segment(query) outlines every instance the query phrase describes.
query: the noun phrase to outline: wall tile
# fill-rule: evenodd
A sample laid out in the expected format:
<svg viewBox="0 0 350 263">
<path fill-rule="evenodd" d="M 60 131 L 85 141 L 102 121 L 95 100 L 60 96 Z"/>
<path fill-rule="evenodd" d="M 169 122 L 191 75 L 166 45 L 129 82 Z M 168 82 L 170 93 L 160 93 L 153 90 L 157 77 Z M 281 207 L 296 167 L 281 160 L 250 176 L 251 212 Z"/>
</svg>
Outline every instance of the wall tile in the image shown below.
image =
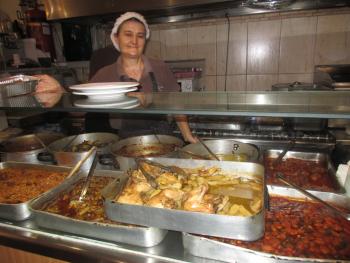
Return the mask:
<svg viewBox="0 0 350 263">
<path fill-rule="evenodd" d="M 206 60 L 204 74 L 209 75 L 216 75 L 216 26 L 212 25 L 210 26 L 200 26 L 192 27 L 188 28 L 188 53 L 190 59 L 200 59 L 204 58 Z"/>
<path fill-rule="evenodd" d="M 230 22 L 230 34 L 229 51 L 227 57 L 227 36 L 228 24 L 217 25 L 217 75 L 223 75 L 225 71 L 226 67 L 226 61 L 227 59 L 227 74 L 246 74 L 247 44 L 247 23 L 237 23 Z"/>
<path fill-rule="evenodd" d="M 277 83 L 278 79 L 278 75 L 274 74 L 270 75 L 248 75 L 247 78 L 247 91 L 262 91 L 271 90 L 271 86 L 276 83 Z"/>
<path fill-rule="evenodd" d="M 216 90 L 219 91 L 224 91 L 225 89 L 225 76 L 216 76 Z"/>
<path fill-rule="evenodd" d="M 313 72 L 314 51 L 317 17 L 305 17 L 301 18 L 282 19 L 281 38 L 280 48 L 279 69 L 279 73 L 308 73 Z"/>
<path fill-rule="evenodd" d="M 151 58 L 160 59 L 161 57 L 161 47 L 160 38 L 160 34 L 159 30 L 152 30 L 151 36 L 149 40 L 148 41 L 145 52 L 145 55 Z"/>
<path fill-rule="evenodd" d="M 226 78 L 226 91 L 245 91 L 246 89 L 246 75 L 228 75 Z M 217 91 L 224 91 L 225 89 L 225 81 L 224 83 L 225 77 L 223 76 L 218 76 L 217 79 Z"/>
<path fill-rule="evenodd" d="M 248 74 L 255 74 L 278 73 L 278 67 L 279 45 L 280 36 L 281 19 L 273 20 L 254 22 L 248 22 L 248 57 L 247 59 L 248 63 Z"/>
<path fill-rule="evenodd" d="M 216 91 L 216 76 L 204 76 L 201 81 L 201 86 L 203 91 Z"/>
<path fill-rule="evenodd" d="M 350 63 L 350 14 L 340 14 L 342 15 L 320 16 L 318 18 L 317 35 L 316 44 L 315 65 L 322 64 L 339 64 Z"/>
<path fill-rule="evenodd" d="M 163 60 L 179 60 L 188 59 L 188 52 L 187 47 L 188 43 L 187 36 L 188 33 L 186 28 L 176 28 L 178 29 L 160 30 L 161 51 L 161 55 Z"/>
</svg>

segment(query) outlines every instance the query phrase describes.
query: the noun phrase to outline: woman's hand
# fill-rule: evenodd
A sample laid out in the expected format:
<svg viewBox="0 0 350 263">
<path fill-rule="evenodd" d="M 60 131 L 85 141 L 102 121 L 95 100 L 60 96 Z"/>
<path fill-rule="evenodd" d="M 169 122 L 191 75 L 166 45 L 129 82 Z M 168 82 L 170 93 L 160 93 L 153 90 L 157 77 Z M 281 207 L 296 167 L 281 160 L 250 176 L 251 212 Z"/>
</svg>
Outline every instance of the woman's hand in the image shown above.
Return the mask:
<svg viewBox="0 0 350 263">
<path fill-rule="evenodd" d="M 183 115 L 176 115 L 175 118 L 177 124 L 185 141 L 190 143 L 194 143 L 198 142 L 198 138 L 192 134 L 188 123 L 187 116 Z"/>
<path fill-rule="evenodd" d="M 41 74 L 39 75 L 33 75 L 38 78 L 39 78 L 39 81 L 36 87 L 36 93 L 47 92 L 53 92 L 60 93 L 64 92 L 64 89 L 57 80 L 50 76 L 45 74 Z"/>
<path fill-rule="evenodd" d="M 34 94 L 34 95 L 37 101 L 45 108 L 49 108 L 55 106 L 60 100 L 62 96 L 62 93 L 60 92 L 38 92 Z"/>
</svg>

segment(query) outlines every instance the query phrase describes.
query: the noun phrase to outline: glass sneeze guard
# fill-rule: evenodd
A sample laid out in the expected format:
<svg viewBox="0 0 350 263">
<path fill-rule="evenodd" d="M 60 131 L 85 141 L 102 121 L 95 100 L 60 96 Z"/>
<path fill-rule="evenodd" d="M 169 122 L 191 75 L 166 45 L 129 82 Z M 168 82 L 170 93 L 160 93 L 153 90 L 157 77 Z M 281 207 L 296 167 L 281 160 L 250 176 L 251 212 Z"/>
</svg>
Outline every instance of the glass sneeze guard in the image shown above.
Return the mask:
<svg viewBox="0 0 350 263">
<path fill-rule="evenodd" d="M 76 95 L 69 93 L 63 93 L 59 94 L 53 93 L 28 95 L 22 95 L 11 97 L 0 96 L 0 109 L 4 110 L 31 109 L 57 111 L 101 112 L 118 113 L 167 114 L 208 115 L 229 116 L 254 116 L 287 117 L 326 118 L 337 118 L 350 119 L 350 91 L 316 91 L 278 92 L 267 91 L 265 92 L 194 92 L 190 93 L 168 92 L 150 93 L 146 94 L 145 104 L 139 105 L 134 97 L 133 104 L 124 104 L 117 100 L 111 100 L 95 101 L 86 96 Z"/>
</svg>

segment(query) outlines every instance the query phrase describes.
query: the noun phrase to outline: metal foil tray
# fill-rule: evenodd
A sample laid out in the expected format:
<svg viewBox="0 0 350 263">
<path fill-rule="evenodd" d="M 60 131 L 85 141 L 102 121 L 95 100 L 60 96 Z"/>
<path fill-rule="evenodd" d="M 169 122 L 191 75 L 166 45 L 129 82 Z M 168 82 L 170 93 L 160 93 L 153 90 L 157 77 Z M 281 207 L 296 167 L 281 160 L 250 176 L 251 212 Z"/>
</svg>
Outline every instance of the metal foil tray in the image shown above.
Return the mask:
<svg viewBox="0 0 350 263">
<path fill-rule="evenodd" d="M 306 258 L 282 256 L 253 250 L 221 242 L 208 238 L 187 233 L 183 233 L 183 243 L 185 251 L 195 256 L 205 258 L 229 262 L 245 263 L 252 262 L 273 262 L 277 263 L 290 262 L 304 262 L 302 263 L 313 262 L 350 262 L 345 260 Z M 344 195 L 326 192 L 310 191 L 312 193 L 325 201 L 331 202 L 343 207 L 350 208 L 350 198 Z M 268 185 L 269 194 L 294 198 L 308 199 L 296 190 L 291 188 L 276 186 L 272 186 Z"/>
<path fill-rule="evenodd" d="M 12 96 L 16 96 L 26 94 L 28 94 L 35 91 L 35 88 L 37 84 L 39 79 L 37 77 L 22 75 L 15 75 L 17 76 L 12 76 L 7 78 L 1 79 L 0 80 L 0 94 L 5 97 Z"/>
<path fill-rule="evenodd" d="M 230 216 L 226 215 L 210 214 L 171 209 L 167 209 L 138 205 L 123 204 L 113 201 L 113 197 L 122 191 L 123 185 L 128 179 L 124 177 L 125 181 L 118 185 L 120 187 L 110 187 L 110 193 L 103 195 L 106 197 L 105 206 L 106 213 L 109 218 L 116 221 L 165 229 L 179 231 L 190 232 L 200 234 L 231 238 L 249 241 L 260 239 L 264 232 L 264 209 L 252 216 Z M 196 168 L 201 167 L 205 168 L 218 167 L 229 174 L 251 177 L 260 178 L 264 185 L 264 169 L 262 165 L 254 163 L 242 162 L 238 162 L 197 160 L 162 158 L 150 158 L 153 160 L 164 165 L 174 165 L 183 168 Z M 264 207 L 263 189 L 261 198 L 262 202 L 262 207 Z"/>
<path fill-rule="evenodd" d="M 60 215 L 39 210 L 46 203 L 54 199 L 61 193 L 70 190 L 79 179 L 83 178 L 87 174 L 83 174 L 61 185 L 49 194 L 33 201 L 30 205 L 30 209 L 34 217 L 35 223 L 40 227 L 66 232 L 88 237 L 115 242 L 125 243 L 138 246 L 147 247 L 155 246 L 163 240 L 167 233 L 167 231 L 158 228 L 137 226 L 129 226 L 96 222 L 92 222 L 75 219 Z M 105 176 L 119 178 L 123 178 L 123 173 L 121 172 L 102 170 L 96 170 L 93 176 Z"/>
<path fill-rule="evenodd" d="M 31 212 L 29 208 L 29 204 L 33 199 L 26 202 L 17 204 L 10 204 L 0 203 L 0 217 L 6 219 L 17 221 L 25 220 L 31 216 Z M 37 168 L 39 169 L 57 172 L 69 172 L 71 168 L 67 167 L 57 166 L 51 165 L 33 164 L 29 163 L 11 162 L 2 162 L 0 165 L 0 169 L 9 168 Z M 59 185 L 54 188 L 42 194 L 41 196 L 48 196 L 53 191 L 61 185 Z M 67 177 L 62 184 L 65 184 L 65 181 L 69 181 L 72 179 Z"/>
</svg>

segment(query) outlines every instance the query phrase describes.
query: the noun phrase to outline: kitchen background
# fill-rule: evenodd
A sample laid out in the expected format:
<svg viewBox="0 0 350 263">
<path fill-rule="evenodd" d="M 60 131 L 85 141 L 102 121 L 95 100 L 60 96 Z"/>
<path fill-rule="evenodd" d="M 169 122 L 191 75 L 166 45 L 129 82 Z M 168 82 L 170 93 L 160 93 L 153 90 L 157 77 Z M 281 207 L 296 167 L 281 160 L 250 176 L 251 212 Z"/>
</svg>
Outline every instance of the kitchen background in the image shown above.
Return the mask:
<svg viewBox="0 0 350 263">
<path fill-rule="evenodd" d="M 184 61 L 202 69 L 202 73 L 198 83 L 197 90 L 213 91 L 239 91 L 270 90 L 272 84 L 298 81 L 313 83 L 314 65 L 335 64 L 350 64 L 350 7 L 338 8 L 301 11 L 278 12 L 200 20 L 196 20 L 184 22 L 151 24 L 151 37 L 146 49 L 146 55 L 183 65 Z M 63 56 L 64 50 L 63 45 L 62 28 L 66 26 L 64 21 L 51 22 L 56 50 L 57 61 L 62 65 L 66 65 L 74 69 L 80 82 L 88 81 L 89 67 L 88 59 L 70 62 Z M 110 44 L 109 33 L 113 24 L 112 20 L 102 23 L 98 20 L 93 20 L 88 23 L 84 22 L 83 26 L 90 28 L 92 46 L 94 50 Z M 0 9 L 6 12 L 12 17 L 17 8 L 16 1 L 3 0 L 0 5 Z M 79 18 L 74 23 L 79 24 Z"/>
</svg>

